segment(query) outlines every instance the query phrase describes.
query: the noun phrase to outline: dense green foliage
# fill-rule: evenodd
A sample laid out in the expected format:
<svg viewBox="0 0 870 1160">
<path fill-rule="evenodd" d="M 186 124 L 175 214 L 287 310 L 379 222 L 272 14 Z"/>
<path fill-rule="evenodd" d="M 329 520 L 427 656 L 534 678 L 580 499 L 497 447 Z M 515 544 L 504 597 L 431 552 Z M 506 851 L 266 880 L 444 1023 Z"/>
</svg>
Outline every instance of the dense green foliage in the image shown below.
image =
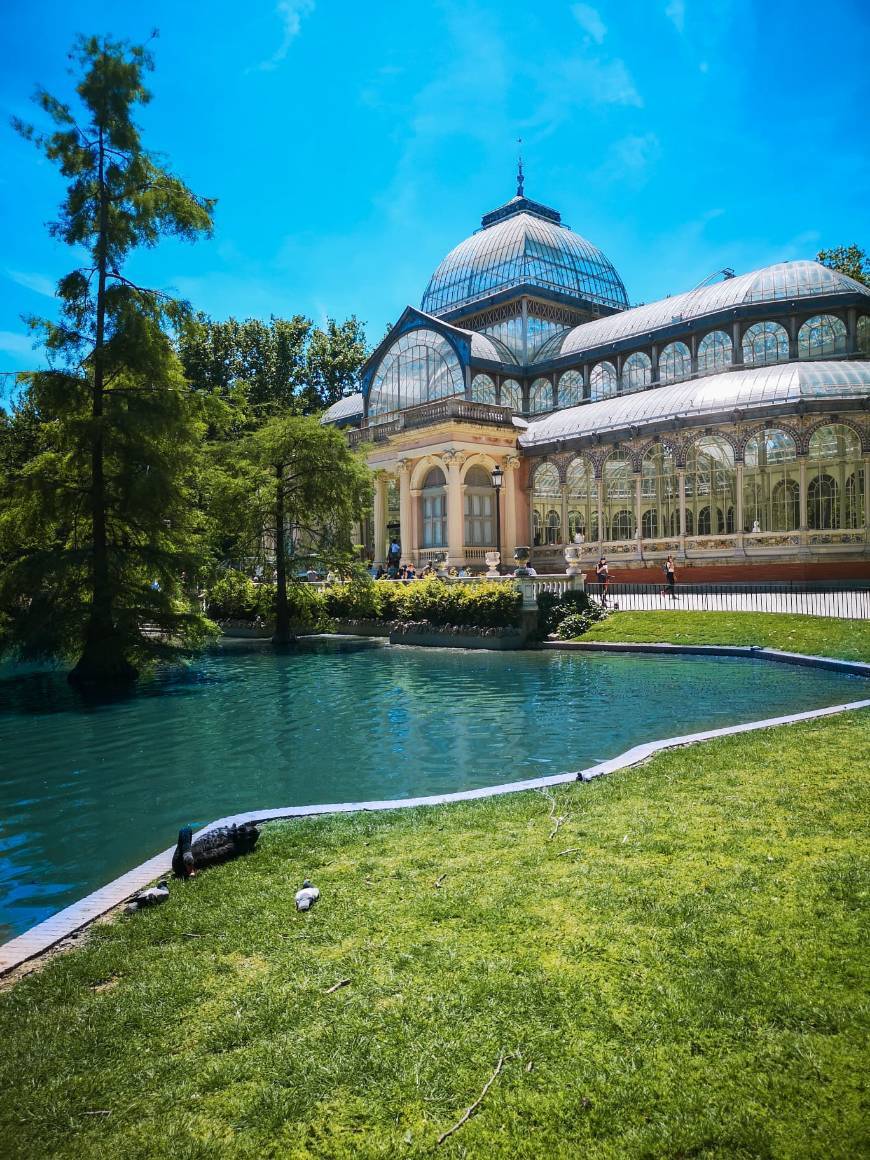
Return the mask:
<svg viewBox="0 0 870 1160">
<path fill-rule="evenodd" d="M 342 619 L 376 619 L 390 621 L 427 622 L 435 626 L 503 627 L 519 624 L 521 597 L 518 587 L 510 581 L 484 581 L 473 584 L 451 583 L 432 577 L 407 583 L 359 580 L 352 584 L 332 587 L 325 592 L 326 610 L 331 617 Z"/>
<path fill-rule="evenodd" d="M 848 246 L 840 246 L 827 250 L 820 251 L 817 255 L 817 260 L 821 263 L 846 275 L 866 285 L 870 285 L 870 260 L 865 250 L 857 245 L 853 244 Z"/>
<path fill-rule="evenodd" d="M 850 1158 L 866 1154 L 867 905 L 870 718 L 852 713 L 681 749 L 597 782 L 435 808 L 301 820 L 266 829 L 256 854 L 176 886 L 165 906 L 93 929 L 86 943 L 0 995 L 0 1127 L 8 1160 L 31 1158 L 300 1157 L 485 1157 L 489 1160 L 622 1160 L 627 1157 Z M 504 1068 L 469 1121 L 437 1149 L 436 1140 L 477 1099 L 504 1051 Z M 309 914 L 296 914 L 292 896 L 306 874 L 322 889 L 322 899 Z"/>
<path fill-rule="evenodd" d="M 245 574 L 236 570 L 228 569 L 222 573 L 208 591 L 206 610 L 209 617 L 216 621 L 231 619 L 250 620 L 257 618 L 267 621 L 274 619 L 275 601 L 275 585 L 266 583 L 257 584 Z"/>
<path fill-rule="evenodd" d="M 211 231 L 213 202 L 196 196 L 143 147 L 133 113 L 151 99 L 143 75 L 153 65 L 145 49 L 100 38 L 79 38 L 72 54 L 78 74 L 76 107 L 40 90 L 36 101 L 55 128 L 44 135 L 16 120 L 18 128 L 67 179 L 67 192 L 49 232 L 86 261 L 58 282 L 59 322 L 31 320 L 41 334 L 52 369 L 28 376 L 25 396 L 31 428 L 29 454 L 6 457 L 0 484 L 0 604 L 8 625 L 0 645 L 22 656 L 79 657 L 72 675 L 84 681 L 129 680 L 143 661 L 201 646 L 210 628 L 189 598 L 186 581 L 199 567 L 204 548 L 192 490 L 196 459 L 204 428 L 198 405 L 189 396 L 173 344 L 173 333 L 184 320 L 185 307 L 162 293 L 135 285 L 122 271 L 131 251 L 155 245 L 166 234 L 189 240 Z"/>
<path fill-rule="evenodd" d="M 870 662 L 870 622 L 802 615 L 770 613 L 667 611 L 614 612 L 603 624 L 594 625 L 581 639 L 592 640 L 652 643 L 754 645 L 807 654 Z"/>
<path fill-rule="evenodd" d="M 570 590 L 560 594 L 542 591 L 537 596 L 538 616 L 538 637 L 543 638 L 555 632 L 562 639 L 568 639 L 586 630 L 590 625 L 606 618 L 607 614 L 599 602 L 592 599 L 584 592 Z M 571 622 L 578 626 L 571 634 L 562 631 L 562 627 L 568 618 L 578 618 Z"/>
</svg>

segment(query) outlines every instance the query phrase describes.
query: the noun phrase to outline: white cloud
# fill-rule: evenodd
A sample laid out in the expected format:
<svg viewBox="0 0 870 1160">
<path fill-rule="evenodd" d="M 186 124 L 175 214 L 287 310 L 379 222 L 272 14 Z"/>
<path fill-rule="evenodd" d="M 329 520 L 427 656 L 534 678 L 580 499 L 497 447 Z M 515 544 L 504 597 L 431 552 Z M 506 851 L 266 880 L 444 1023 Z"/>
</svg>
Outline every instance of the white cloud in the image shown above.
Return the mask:
<svg viewBox="0 0 870 1160">
<path fill-rule="evenodd" d="M 0 331 L 0 351 L 10 354 L 16 355 L 25 354 L 31 354 L 33 350 L 33 336 L 9 331 Z"/>
<path fill-rule="evenodd" d="M 302 18 L 310 14 L 315 9 L 315 0 L 280 0 L 276 6 L 276 11 L 283 24 L 283 35 L 281 44 L 272 56 L 257 66 L 259 70 L 268 71 L 273 69 L 285 59 L 293 41 L 298 35 L 301 29 Z"/>
<path fill-rule="evenodd" d="M 680 34 L 683 34 L 685 23 L 685 0 L 670 0 L 665 9 L 665 15 L 669 19 Z"/>
<path fill-rule="evenodd" d="M 572 6 L 572 13 L 581 27 L 596 44 L 602 44 L 607 30 L 598 11 L 590 5 L 583 3 L 577 3 Z"/>
<path fill-rule="evenodd" d="M 13 281 L 36 293 L 49 297 L 55 297 L 56 285 L 52 280 L 42 275 L 6 269 L 7 276 Z"/>
<path fill-rule="evenodd" d="M 603 164 L 595 175 L 595 180 L 602 183 L 628 185 L 636 187 L 642 184 L 647 179 L 648 171 L 659 159 L 661 152 L 659 140 L 655 133 L 650 132 L 643 135 L 630 135 L 613 143 Z"/>
</svg>

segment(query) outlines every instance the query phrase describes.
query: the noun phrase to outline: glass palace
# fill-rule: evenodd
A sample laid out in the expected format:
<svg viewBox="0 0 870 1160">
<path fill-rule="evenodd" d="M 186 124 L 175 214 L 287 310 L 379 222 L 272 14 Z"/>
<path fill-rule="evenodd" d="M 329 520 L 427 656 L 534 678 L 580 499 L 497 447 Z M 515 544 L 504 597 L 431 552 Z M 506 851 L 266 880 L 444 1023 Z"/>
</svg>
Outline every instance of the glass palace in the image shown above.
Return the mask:
<svg viewBox="0 0 870 1160">
<path fill-rule="evenodd" d="M 606 554 L 620 570 L 639 573 L 671 554 L 698 579 L 793 576 L 870 577 L 870 288 L 812 260 L 777 263 L 632 309 L 618 273 L 602 251 L 562 223 L 560 213 L 525 196 L 521 172 L 516 197 L 482 218 L 481 228 L 447 254 L 430 279 L 419 309 L 408 306 L 363 368 L 360 392 L 332 406 L 323 421 L 345 426 L 351 444 L 364 446 L 376 477 L 374 515 L 364 533 L 369 555 L 381 563 L 396 540 L 403 560 L 420 565 L 446 556 L 450 565 L 480 567 L 487 552 L 499 546 L 506 564 L 517 545 L 530 545 L 537 570 L 562 569 L 565 544 L 581 544 L 584 559 Z M 503 471 L 503 486 L 496 493 L 490 476 L 495 467 Z"/>
</svg>

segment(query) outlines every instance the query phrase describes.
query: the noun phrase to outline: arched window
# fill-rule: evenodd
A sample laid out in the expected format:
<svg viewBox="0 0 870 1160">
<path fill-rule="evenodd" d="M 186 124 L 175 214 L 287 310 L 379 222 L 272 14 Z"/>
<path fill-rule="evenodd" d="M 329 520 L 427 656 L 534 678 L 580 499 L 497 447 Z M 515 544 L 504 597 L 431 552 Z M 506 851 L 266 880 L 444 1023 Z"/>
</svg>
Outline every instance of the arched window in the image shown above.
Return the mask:
<svg viewBox="0 0 870 1160">
<path fill-rule="evenodd" d="M 592 542 L 599 540 L 598 525 L 597 486 L 592 465 L 583 458 L 575 458 L 568 466 L 566 480 L 569 540 L 573 541 L 578 534 L 583 536 L 585 540 Z"/>
<path fill-rule="evenodd" d="M 558 406 L 564 408 L 580 404 L 583 399 L 583 376 L 581 372 L 574 370 L 569 370 L 561 375 L 558 385 Z"/>
<path fill-rule="evenodd" d="M 857 323 L 856 343 L 858 351 L 866 354 L 870 354 L 870 316 L 865 315 L 858 318 Z"/>
<path fill-rule="evenodd" d="M 542 413 L 553 409 L 553 387 L 549 380 L 540 378 L 533 382 L 530 389 L 529 402 L 530 413 Z"/>
<path fill-rule="evenodd" d="M 846 528 L 863 527 L 863 502 L 858 502 L 858 477 L 863 491 L 863 462 L 860 440 L 852 429 L 843 424 L 829 424 L 816 430 L 810 438 L 808 461 L 808 522 L 811 529 Z M 848 479 L 854 474 L 856 478 L 851 487 L 854 497 L 852 503 L 848 502 Z"/>
<path fill-rule="evenodd" d="M 624 530 L 625 522 L 621 513 L 633 507 L 634 488 L 631 459 L 625 451 L 616 448 L 606 459 L 602 468 L 604 525 L 603 531 L 606 537 L 608 528 L 612 539 L 629 538 L 633 531 L 627 535 L 614 533 L 614 522 L 619 514 L 621 522 L 617 526 Z"/>
<path fill-rule="evenodd" d="M 846 326 L 842 320 L 833 315 L 817 315 L 804 322 L 798 333 L 798 352 L 800 358 L 814 358 L 834 354 L 845 353 L 847 344 Z"/>
<path fill-rule="evenodd" d="M 743 532 L 782 532 L 796 530 L 799 526 L 799 474 L 796 445 L 791 436 L 781 430 L 769 429 L 749 439 L 744 452 Z"/>
<path fill-rule="evenodd" d="M 715 373 L 728 368 L 733 362 L 733 351 L 732 340 L 729 334 L 724 331 L 718 330 L 709 333 L 700 341 L 698 348 L 698 375 Z"/>
<path fill-rule="evenodd" d="M 729 442 L 720 436 L 703 436 L 692 445 L 687 456 L 685 480 L 687 519 L 687 534 L 691 534 L 690 525 L 697 529 L 697 535 L 720 534 L 733 530 L 733 511 L 736 505 L 736 471 L 733 450 Z"/>
<path fill-rule="evenodd" d="M 533 479 L 532 498 L 533 520 L 533 542 L 535 546 L 558 543 L 560 539 L 562 486 L 557 468 L 552 463 L 543 463 L 537 468 Z M 558 517 L 558 522 L 554 524 L 552 518 L 554 512 Z"/>
<path fill-rule="evenodd" d="M 422 548 L 443 547 L 447 545 L 447 516 L 446 479 L 441 468 L 433 467 L 425 478 L 420 498 L 422 522 Z"/>
<path fill-rule="evenodd" d="M 634 515 L 629 509 L 620 509 L 612 516 L 610 527 L 610 539 L 616 541 L 621 541 L 633 538 L 635 522 Z"/>
<path fill-rule="evenodd" d="M 858 528 L 864 526 L 864 498 L 865 476 L 864 469 L 860 468 L 847 476 L 845 486 L 845 518 L 846 526 L 850 528 Z"/>
<path fill-rule="evenodd" d="M 393 412 L 451 395 L 464 394 L 464 378 L 461 365 L 450 343 L 439 333 L 425 329 L 415 329 L 404 334 L 391 345 L 381 360 L 372 382 L 368 400 L 368 414 L 373 417 Z"/>
<path fill-rule="evenodd" d="M 628 357 L 623 365 L 622 382 L 622 392 L 630 392 L 644 388 L 650 384 L 652 376 L 652 365 L 649 356 L 642 352 L 635 352 Z"/>
<path fill-rule="evenodd" d="M 742 345 L 744 365 L 758 365 L 786 360 L 789 356 L 789 341 L 787 331 L 779 324 L 768 320 L 750 326 L 744 334 Z"/>
<path fill-rule="evenodd" d="M 642 463 L 641 488 L 642 501 L 651 505 L 642 517 L 642 537 L 647 538 L 679 534 L 679 499 L 675 460 L 667 448 L 660 444 L 656 444 L 645 453 Z M 647 532 L 646 527 L 655 529 Z"/>
<path fill-rule="evenodd" d="M 618 380 L 616 369 L 612 363 L 606 361 L 596 364 L 592 369 L 590 375 L 590 396 L 592 400 L 614 397 L 617 393 Z"/>
<path fill-rule="evenodd" d="M 472 381 L 471 388 L 471 397 L 472 401 L 490 404 L 496 403 L 496 394 L 495 385 L 491 377 L 486 374 L 476 374 Z"/>
<path fill-rule="evenodd" d="M 678 341 L 669 344 L 663 348 L 659 357 L 659 380 L 663 383 L 677 382 L 691 377 L 692 371 L 690 350 L 685 343 Z"/>
<path fill-rule="evenodd" d="M 471 466 L 466 473 L 464 483 L 464 525 L 465 545 L 472 546 L 495 547 L 495 496 L 490 474 L 483 466 L 477 464 Z"/>
<path fill-rule="evenodd" d="M 502 382 L 500 390 L 500 399 L 501 405 L 509 407 L 514 411 L 518 412 L 522 412 L 522 390 L 520 384 L 515 380 L 509 379 Z"/>
</svg>

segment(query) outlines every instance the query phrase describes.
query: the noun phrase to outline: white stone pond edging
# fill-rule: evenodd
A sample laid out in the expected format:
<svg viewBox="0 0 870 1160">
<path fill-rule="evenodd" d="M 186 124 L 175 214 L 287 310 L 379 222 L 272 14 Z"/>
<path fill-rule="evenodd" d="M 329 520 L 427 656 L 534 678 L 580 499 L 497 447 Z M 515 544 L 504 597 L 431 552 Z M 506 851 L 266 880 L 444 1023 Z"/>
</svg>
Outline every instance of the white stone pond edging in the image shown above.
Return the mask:
<svg viewBox="0 0 870 1160">
<path fill-rule="evenodd" d="M 717 738 L 863 709 L 870 708 L 870 698 L 853 702 L 643 743 L 587 769 L 468 790 L 403 799 L 322 804 L 248 811 L 218 819 L 196 831 L 199 835 L 224 825 L 280 820 L 330 814 L 383 811 L 460 802 L 593 779 L 642 763 L 658 752 Z M 0 947 L 0 977 L 75 935 L 161 876 L 170 872 L 174 845 Z M 603 642 L 544 642 L 543 648 L 569 650 L 705 654 L 740 656 L 833 669 L 870 678 L 870 664 L 737 646 L 688 646 L 664 644 L 626 644 Z"/>
</svg>

